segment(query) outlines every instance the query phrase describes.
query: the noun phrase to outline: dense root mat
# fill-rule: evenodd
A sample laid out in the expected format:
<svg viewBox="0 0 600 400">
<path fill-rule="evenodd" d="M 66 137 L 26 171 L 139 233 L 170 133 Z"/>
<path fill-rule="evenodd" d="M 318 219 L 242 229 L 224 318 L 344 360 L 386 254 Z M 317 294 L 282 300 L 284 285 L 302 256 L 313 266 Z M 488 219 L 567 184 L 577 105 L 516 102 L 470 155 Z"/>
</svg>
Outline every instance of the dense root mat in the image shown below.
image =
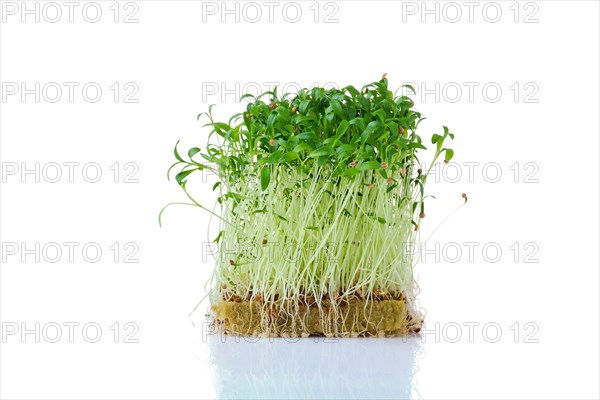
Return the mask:
<svg viewBox="0 0 600 400">
<path fill-rule="evenodd" d="M 340 304 L 324 301 L 319 305 L 291 304 L 287 302 L 269 305 L 254 301 L 221 301 L 212 307 L 218 325 L 226 333 L 248 336 L 271 336 L 294 337 L 321 336 L 339 337 L 372 336 L 397 336 L 419 331 L 422 321 L 409 314 L 405 300 L 374 300 L 352 299 Z"/>
</svg>

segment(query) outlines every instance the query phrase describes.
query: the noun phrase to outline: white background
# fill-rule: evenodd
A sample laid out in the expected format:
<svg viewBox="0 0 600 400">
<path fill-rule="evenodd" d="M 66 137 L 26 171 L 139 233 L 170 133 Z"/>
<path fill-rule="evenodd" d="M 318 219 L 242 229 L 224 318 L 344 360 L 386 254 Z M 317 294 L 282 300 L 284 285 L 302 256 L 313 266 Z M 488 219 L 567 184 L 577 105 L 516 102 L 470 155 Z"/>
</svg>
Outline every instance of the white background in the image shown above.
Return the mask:
<svg viewBox="0 0 600 400">
<path fill-rule="evenodd" d="M 68 8 L 61 2 L 62 19 L 50 24 L 56 12 L 39 2 L 40 21 L 33 13 L 21 21 L 22 4 L 3 1 L 0 45 L 2 190 L 1 195 L 1 230 L 2 236 L 0 397 L 5 398 L 144 398 L 386 397 L 459 398 L 599 398 L 598 150 L 599 118 L 599 5 L 596 1 L 478 2 L 469 21 L 469 7 L 463 3 L 427 2 L 434 14 L 423 14 L 423 3 L 345 1 L 297 3 L 303 13 L 294 24 L 295 11 L 280 2 L 270 23 L 266 4 L 258 2 L 263 18 L 253 24 L 254 11 L 239 3 L 238 12 L 221 21 L 222 3 L 139 1 L 130 4 L 99 1 L 102 14 L 98 23 L 86 22 L 79 2 L 69 23 Z M 392 89 L 411 81 L 432 92 L 414 97 L 417 109 L 429 117 L 419 128 L 424 139 L 447 124 L 456 135 L 454 160 L 463 172 L 459 180 L 444 174 L 437 184 L 432 178 L 428 190 L 438 198 L 428 204 L 423 240 L 462 202 L 461 193 L 468 192 L 469 202 L 450 217 L 427 243 L 431 251 L 416 268 L 421 290 L 420 303 L 427 311 L 425 331 L 420 338 L 318 342 L 226 343 L 202 330 L 207 301 L 191 317 L 187 316 L 202 297 L 213 263 L 202 257 L 209 215 L 191 207 L 169 208 L 159 229 L 156 214 L 168 202 L 186 200 L 176 184 L 165 179 L 175 141 L 182 139 L 182 148 L 204 144 L 208 132 L 195 118 L 215 102 L 215 115 L 223 120 L 244 106 L 236 102 L 244 86 L 337 84 L 362 86 L 387 73 Z M 62 98 L 53 104 L 54 92 L 21 96 L 20 83 L 33 90 L 36 82 L 62 85 Z M 188 185 L 207 205 L 212 203 L 211 183 L 195 179 Z M 80 89 L 92 81 L 104 90 L 96 104 L 85 100 Z M 87 323 L 97 323 L 103 334 L 97 343 L 88 343 L 80 328 Z M 103 249 L 99 262 L 85 261 L 80 250 L 88 242 Z M 49 243 L 60 243 L 64 255 L 54 264 L 40 250 Z M 94 174 L 82 176 L 82 166 L 95 161 L 103 171 L 98 183 L 87 182 Z M 64 242 L 79 242 L 71 263 Z M 80 323 L 70 344 L 66 322 Z M 32 330 L 40 323 L 39 344 L 34 333 L 21 336 L 22 327 Z M 52 344 L 54 324 L 62 325 L 62 338 Z M 49 182 L 55 175 L 54 162 L 63 165 L 61 180 Z M 22 175 L 22 166 L 34 169 L 39 162 L 39 183 L 34 173 Z M 124 257 L 137 246 L 136 263 L 125 263 Z M 78 163 L 71 183 L 65 161 Z M 40 262 L 22 248 L 34 249 L 39 242 Z M 135 86 L 137 103 L 123 102 Z M 65 82 L 76 82 L 72 103 Z M 120 89 L 116 104 L 111 86 L 117 81 Z M 476 242 L 471 260 L 466 243 Z M 138 23 L 123 22 L 131 12 Z M 470 177 L 465 163 L 476 163 Z M 120 173 L 115 182 L 114 164 L 119 163 Z M 125 341 L 135 325 L 140 329 Z M 463 255 L 454 261 L 456 247 Z M 116 242 L 120 254 L 109 248 Z"/>
</svg>

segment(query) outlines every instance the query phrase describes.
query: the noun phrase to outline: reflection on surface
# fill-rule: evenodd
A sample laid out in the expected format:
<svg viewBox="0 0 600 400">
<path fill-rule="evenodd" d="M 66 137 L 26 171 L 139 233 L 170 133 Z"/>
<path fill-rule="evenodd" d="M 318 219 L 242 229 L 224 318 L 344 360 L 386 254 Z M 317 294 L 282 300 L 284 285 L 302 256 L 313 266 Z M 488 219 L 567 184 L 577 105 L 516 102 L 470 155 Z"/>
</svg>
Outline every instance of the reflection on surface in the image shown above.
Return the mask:
<svg viewBox="0 0 600 400">
<path fill-rule="evenodd" d="M 413 386 L 413 378 L 416 371 L 416 357 L 421 351 L 421 342 L 419 338 L 369 338 L 335 339 L 316 338 L 294 339 L 255 339 L 230 336 L 215 335 L 208 338 L 211 363 L 214 367 L 215 391 L 221 399 L 268 399 L 273 398 L 324 399 L 396 399 L 409 398 L 417 391 Z"/>
</svg>

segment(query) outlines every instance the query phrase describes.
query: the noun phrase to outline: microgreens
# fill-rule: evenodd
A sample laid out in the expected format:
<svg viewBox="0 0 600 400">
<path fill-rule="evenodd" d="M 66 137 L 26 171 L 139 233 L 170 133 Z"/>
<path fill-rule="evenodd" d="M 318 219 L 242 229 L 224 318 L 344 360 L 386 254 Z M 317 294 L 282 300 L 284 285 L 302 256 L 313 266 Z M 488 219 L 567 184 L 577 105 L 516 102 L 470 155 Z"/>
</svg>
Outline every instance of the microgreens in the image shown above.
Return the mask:
<svg viewBox="0 0 600 400">
<path fill-rule="evenodd" d="M 197 117 L 210 120 L 205 126 L 212 128 L 204 151 L 197 147 L 189 148 L 186 160 L 175 145 L 174 155 L 177 161 L 168 169 L 179 168 L 175 178 L 191 202 L 186 204 L 198 206 L 219 218 L 222 227 L 216 241 L 221 245 L 213 277 L 212 302 L 260 299 L 262 304 L 296 304 L 307 297 L 314 298 L 318 306 L 324 298 L 401 298 L 413 305 L 415 284 L 412 271 L 412 258 L 406 253 L 404 244 L 413 242 L 421 220 L 425 215 L 425 185 L 428 172 L 420 169 L 417 154 L 427 147 L 415 130 L 424 118 L 414 107 L 413 101 L 407 96 L 395 96 L 389 88 L 385 73 L 381 80 L 365 85 L 359 90 L 352 86 L 336 89 L 313 88 L 279 96 L 276 89 L 257 96 L 243 95 L 249 102 L 245 110 L 231 117 L 227 123 L 213 120 L 212 107 Z M 185 187 L 191 173 L 209 169 L 218 179 L 212 190 L 218 191 L 219 212 L 215 213 L 197 202 Z M 433 134 L 431 141 L 435 148 L 431 167 L 442 154 L 447 163 L 455 155 L 452 149 L 444 147 L 445 140 L 455 138 L 446 126 L 441 134 Z M 409 315 L 416 317 L 419 312 L 411 306 Z"/>
</svg>

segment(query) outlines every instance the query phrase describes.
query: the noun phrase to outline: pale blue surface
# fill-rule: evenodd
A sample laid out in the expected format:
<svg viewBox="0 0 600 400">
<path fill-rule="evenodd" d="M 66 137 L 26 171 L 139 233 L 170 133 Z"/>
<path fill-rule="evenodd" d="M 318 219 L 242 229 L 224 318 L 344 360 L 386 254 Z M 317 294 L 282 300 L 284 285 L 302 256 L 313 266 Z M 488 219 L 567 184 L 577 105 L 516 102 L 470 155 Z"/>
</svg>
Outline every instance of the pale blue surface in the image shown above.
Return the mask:
<svg viewBox="0 0 600 400">
<path fill-rule="evenodd" d="M 214 374 L 215 390 L 220 399 L 399 399 L 414 397 L 417 391 L 413 381 L 416 369 L 418 355 L 422 352 L 422 344 L 419 338 L 369 338 L 335 339 L 316 338 L 294 339 L 254 339 L 215 335 L 209 338 L 210 358 Z"/>
</svg>

